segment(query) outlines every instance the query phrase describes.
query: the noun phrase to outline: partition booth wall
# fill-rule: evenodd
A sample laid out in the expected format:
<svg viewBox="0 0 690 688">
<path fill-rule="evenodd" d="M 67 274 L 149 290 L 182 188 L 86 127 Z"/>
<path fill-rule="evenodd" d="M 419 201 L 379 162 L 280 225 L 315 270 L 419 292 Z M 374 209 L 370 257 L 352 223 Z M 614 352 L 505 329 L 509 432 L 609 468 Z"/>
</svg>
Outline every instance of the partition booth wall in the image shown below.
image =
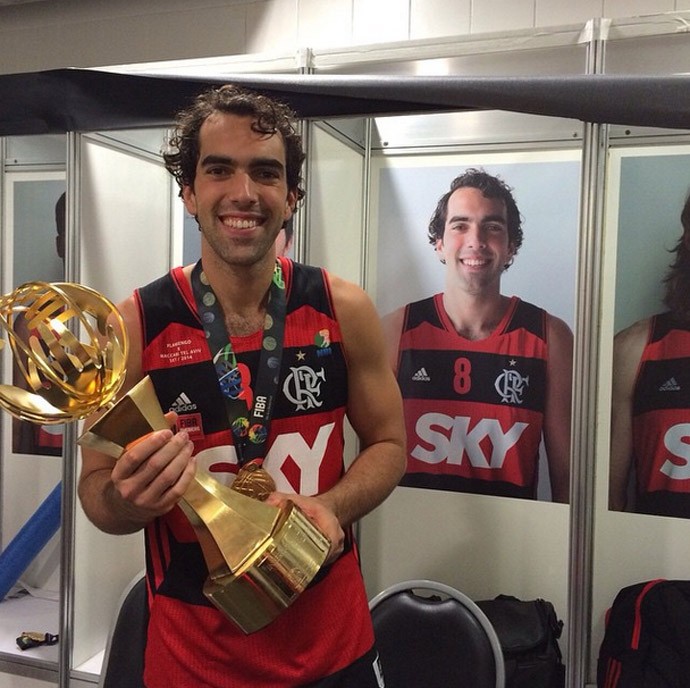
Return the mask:
<svg viewBox="0 0 690 688">
<path fill-rule="evenodd" d="M 688 132 L 604 125 L 500 111 L 467 111 L 459 113 L 305 121 L 307 199 L 298 214 L 295 256 L 365 285 L 382 316 L 407 302 L 441 290 L 443 275 L 425 234 L 429 216 L 453 177 L 469 167 L 481 167 L 502 177 L 512 188 L 523 217 L 524 243 L 503 281 L 503 291 L 540 305 L 569 324 L 575 335 L 574 390 L 570 505 L 551 502 L 547 464 L 543 461 L 537 501 L 401 487 L 358 526 L 363 569 L 370 597 L 396 581 L 414 578 L 439 579 L 477 600 L 501 593 L 552 600 L 566 627 L 561 643 L 568 665 L 568 686 L 592 684 L 605 613 L 619 587 L 655 577 L 687 578 L 688 524 L 685 520 L 608 511 L 607 501 L 612 343 L 613 334 L 639 318 L 660 310 L 661 280 L 680 229 L 678 217 L 690 185 Z M 81 281 L 119 302 L 135 287 L 198 255 L 197 229 L 184 212 L 159 155 L 165 132 L 159 129 L 2 138 L 2 293 L 29 279 Z M 61 539 L 53 538 L 21 579 L 36 593 L 0 603 L 0 671 L 70 687 L 96 683 L 107 633 L 121 592 L 144 565 L 141 536 L 104 536 L 87 522 L 74 495 L 79 463 L 75 427 L 64 428 L 62 457 L 22 451 L 14 421 L 2 415 L 2 543 L 3 549 L 61 478 L 63 486 Z M 689 12 L 625 21 L 599 21 L 535 33 L 523 32 L 384 45 L 338 51 L 303 50 L 296 58 L 255 56 L 203 63 L 191 61 L 131 67 L 154 74 L 276 73 L 510 76 L 646 73 L 665 74 L 690 71 L 690 39 L 676 28 L 690 17 Z M 60 644 L 19 653 L 13 641 L 29 620 L 39 630 L 61 633 Z M 64 264 L 54 252 L 54 202 L 67 189 L 67 247 Z M 3 384 L 12 380 L 11 362 L 4 356 Z"/>
</svg>

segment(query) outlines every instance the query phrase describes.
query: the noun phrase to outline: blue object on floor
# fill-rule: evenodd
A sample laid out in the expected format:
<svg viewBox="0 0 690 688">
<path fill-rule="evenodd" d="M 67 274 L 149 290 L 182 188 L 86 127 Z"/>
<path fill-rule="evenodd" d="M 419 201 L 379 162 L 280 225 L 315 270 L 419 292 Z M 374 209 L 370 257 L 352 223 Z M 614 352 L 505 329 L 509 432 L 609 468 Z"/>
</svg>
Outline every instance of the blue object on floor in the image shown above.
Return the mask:
<svg viewBox="0 0 690 688">
<path fill-rule="evenodd" d="M 34 559 L 59 529 L 61 517 L 61 484 L 59 482 L 34 513 L 0 554 L 0 601 L 2 601 Z"/>
</svg>

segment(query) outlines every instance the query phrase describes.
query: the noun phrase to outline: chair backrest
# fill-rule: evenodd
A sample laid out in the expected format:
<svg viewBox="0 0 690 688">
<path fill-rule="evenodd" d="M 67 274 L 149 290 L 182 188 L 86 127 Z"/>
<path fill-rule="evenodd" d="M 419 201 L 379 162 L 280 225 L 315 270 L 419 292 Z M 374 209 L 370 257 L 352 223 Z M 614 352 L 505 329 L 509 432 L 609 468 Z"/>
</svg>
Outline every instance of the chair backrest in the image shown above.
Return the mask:
<svg viewBox="0 0 690 688">
<path fill-rule="evenodd" d="M 438 582 L 426 580 L 411 580 L 393 585 L 373 598 L 369 605 L 385 681 L 387 688 L 504 688 L 505 672 L 503 656 L 497 635 L 486 616 L 472 600 L 458 590 Z"/>
<path fill-rule="evenodd" d="M 118 612 L 107 642 L 98 688 L 144 688 L 143 678 L 144 660 L 148 621 L 148 612 L 146 582 L 144 575 L 140 574 L 131 582 L 122 595 Z"/>
</svg>

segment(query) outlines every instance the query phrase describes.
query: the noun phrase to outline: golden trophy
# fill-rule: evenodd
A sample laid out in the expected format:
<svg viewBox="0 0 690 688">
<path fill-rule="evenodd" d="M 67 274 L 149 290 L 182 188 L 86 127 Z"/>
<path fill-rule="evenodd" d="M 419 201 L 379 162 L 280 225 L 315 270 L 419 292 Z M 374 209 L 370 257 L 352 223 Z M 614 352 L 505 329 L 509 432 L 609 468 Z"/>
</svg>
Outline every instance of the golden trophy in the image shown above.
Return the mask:
<svg viewBox="0 0 690 688">
<path fill-rule="evenodd" d="M 77 441 L 117 459 L 130 443 L 151 432 L 169 427 L 148 376 L 115 402 L 125 378 L 128 342 L 124 321 L 114 304 L 94 290 L 72 283 L 27 282 L 9 294 L 0 298 L 0 323 L 27 388 L 0 384 L 0 406 L 19 419 L 45 424 L 79 420 L 104 407 L 106 411 Z M 329 553 L 330 541 L 292 501 L 281 509 L 260 501 L 275 488 L 265 470 L 252 463 L 241 471 L 232 487 L 226 487 L 205 474 L 197 475 L 180 502 L 198 537 L 209 572 L 203 591 L 209 600 L 248 634 L 266 626 L 294 601 L 313 579 Z"/>
<path fill-rule="evenodd" d="M 56 424 L 83 418 L 111 402 L 123 384 L 128 343 L 123 320 L 114 305 L 97 292 L 89 288 L 71 283 L 28 282 L 0 298 L 0 325 L 9 343 L 14 361 L 25 383 L 25 388 L 0 384 L 0 406 L 18 418 L 40 424 Z M 0 350 L 6 343 L 0 338 Z M 81 332 L 83 342 L 75 332 Z"/>
</svg>

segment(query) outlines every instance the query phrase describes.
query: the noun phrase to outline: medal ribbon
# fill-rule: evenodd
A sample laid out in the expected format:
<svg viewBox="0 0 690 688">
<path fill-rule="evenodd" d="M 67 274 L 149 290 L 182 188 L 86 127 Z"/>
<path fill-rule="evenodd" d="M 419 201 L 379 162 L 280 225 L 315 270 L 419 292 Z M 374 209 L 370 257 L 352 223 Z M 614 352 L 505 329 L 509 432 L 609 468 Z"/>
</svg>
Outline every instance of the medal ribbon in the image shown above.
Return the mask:
<svg viewBox="0 0 690 688">
<path fill-rule="evenodd" d="M 195 300 L 212 356 L 224 400 L 240 467 L 252 461 L 262 464 L 265 454 L 265 446 L 280 374 L 286 311 L 285 285 L 280 262 L 276 261 L 274 272 L 270 287 L 258 368 L 254 386 L 254 397 L 251 411 L 247 405 L 239 369 L 230 338 L 225 327 L 223 314 L 215 294 L 204 273 L 201 260 L 193 267 L 191 283 Z"/>
</svg>

